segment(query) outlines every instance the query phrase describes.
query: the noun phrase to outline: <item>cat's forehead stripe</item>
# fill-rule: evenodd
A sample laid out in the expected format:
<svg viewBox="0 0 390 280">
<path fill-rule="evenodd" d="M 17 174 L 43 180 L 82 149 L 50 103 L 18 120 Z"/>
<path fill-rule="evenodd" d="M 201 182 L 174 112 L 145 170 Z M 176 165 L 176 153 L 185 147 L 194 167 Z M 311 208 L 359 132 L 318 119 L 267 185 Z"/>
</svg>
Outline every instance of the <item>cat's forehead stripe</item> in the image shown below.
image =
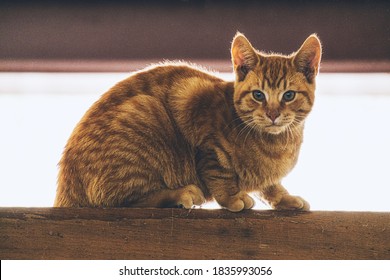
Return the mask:
<svg viewBox="0 0 390 280">
<path fill-rule="evenodd" d="M 268 58 L 263 58 L 262 69 L 261 68 L 262 76 L 262 88 L 264 89 L 265 83 L 264 85 L 264 81 L 265 81 L 268 87 L 274 89 L 279 88 L 282 82 L 283 82 L 283 87 L 285 88 L 287 84 L 286 81 L 287 71 L 288 73 L 287 59 L 266 57 Z"/>
</svg>

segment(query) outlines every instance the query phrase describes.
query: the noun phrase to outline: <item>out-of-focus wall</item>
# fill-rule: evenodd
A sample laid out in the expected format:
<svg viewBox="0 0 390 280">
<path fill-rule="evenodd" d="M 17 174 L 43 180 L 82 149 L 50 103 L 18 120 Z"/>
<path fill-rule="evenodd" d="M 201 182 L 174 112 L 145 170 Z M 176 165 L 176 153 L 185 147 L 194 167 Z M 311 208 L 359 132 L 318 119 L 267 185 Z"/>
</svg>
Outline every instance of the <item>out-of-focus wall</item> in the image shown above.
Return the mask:
<svg viewBox="0 0 390 280">
<path fill-rule="evenodd" d="M 372 60 L 390 60 L 390 1 L 304 1 L 215 1 L 209 0 L 131 1 L 21 1 L 0 1 L 0 59 L 5 60 L 30 59 L 139 60 L 168 59 L 229 59 L 229 49 L 232 38 L 237 30 L 241 31 L 250 39 L 254 46 L 262 50 L 289 53 L 297 49 L 308 35 L 316 31 L 324 43 L 324 60 Z"/>
</svg>

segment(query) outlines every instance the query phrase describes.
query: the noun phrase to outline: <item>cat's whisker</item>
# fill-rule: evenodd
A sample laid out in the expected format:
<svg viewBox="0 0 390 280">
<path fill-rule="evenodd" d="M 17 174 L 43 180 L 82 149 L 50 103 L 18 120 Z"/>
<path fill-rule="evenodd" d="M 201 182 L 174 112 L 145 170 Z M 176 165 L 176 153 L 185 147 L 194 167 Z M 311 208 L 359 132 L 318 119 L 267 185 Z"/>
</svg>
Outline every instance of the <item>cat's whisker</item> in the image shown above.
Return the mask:
<svg viewBox="0 0 390 280">
<path fill-rule="evenodd" d="M 295 134 L 293 129 L 290 124 L 286 128 L 287 133 L 286 136 L 286 142 L 284 148 L 284 150 L 286 150 L 290 142 L 294 142 L 293 141 L 295 135 L 293 134 Z"/>
<path fill-rule="evenodd" d="M 233 119 L 228 123 L 227 123 L 223 129 L 223 131 L 226 131 L 233 123 L 233 126 L 235 122 L 239 121 L 241 122 L 237 125 L 236 129 L 237 128 L 245 124 L 242 119 L 241 117 L 237 117 Z M 249 117 L 250 116 L 245 116 L 244 114 L 243 118 Z"/>
<path fill-rule="evenodd" d="M 248 137 L 252 131 L 256 129 L 256 124 L 254 120 L 248 125 L 250 127 L 248 132 L 247 133 L 246 137 L 244 139 L 243 145 L 245 145 L 245 143 Z"/>
<path fill-rule="evenodd" d="M 246 125 L 239 131 L 239 132 L 236 137 L 235 142 L 237 142 L 237 141 L 243 133 L 244 134 L 248 129 L 248 133 L 250 133 L 252 129 L 252 126 L 255 121 L 252 119 L 250 119 L 245 121 L 242 123 Z M 244 142 L 245 144 L 245 141 Z"/>
<path fill-rule="evenodd" d="M 243 115 L 242 117 L 238 117 L 232 120 L 230 123 L 225 126 L 224 131 L 229 128 L 231 124 L 233 124 L 238 121 L 240 121 L 238 125 L 234 127 L 231 127 L 231 129 L 238 131 L 238 133 L 234 142 L 236 142 L 238 137 L 244 132 L 251 120 L 250 117 L 252 116 L 248 114 L 249 115 Z"/>
<path fill-rule="evenodd" d="M 251 132 L 254 121 L 253 118 L 252 120 L 248 120 L 245 122 L 245 126 L 240 132 L 238 135 L 239 136 L 244 135 L 244 133 L 246 133 L 246 137 L 245 135 L 244 140 L 247 136 L 249 132 L 250 133 Z M 245 144 L 245 141 L 243 141 L 243 144 Z"/>
</svg>

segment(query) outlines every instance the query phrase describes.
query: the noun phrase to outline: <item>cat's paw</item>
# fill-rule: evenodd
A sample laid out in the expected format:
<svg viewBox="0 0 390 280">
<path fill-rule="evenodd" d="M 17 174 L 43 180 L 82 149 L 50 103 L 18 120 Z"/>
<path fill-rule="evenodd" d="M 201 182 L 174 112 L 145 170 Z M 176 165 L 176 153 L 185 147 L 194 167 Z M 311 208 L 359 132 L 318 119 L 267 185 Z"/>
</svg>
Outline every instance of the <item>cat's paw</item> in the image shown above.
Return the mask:
<svg viewBox="0 0 390 280">
<path fill-rule="evenodd" d="M 251 209 L 254 205 L 254 201 L 252 197 L 251 197 L 246 193 L 242 191 L 239 192 L 239 193 L 229 198 L 228 202 L 227 204 L 223 206 L 229 210 L 229 211 L 233 212 L 237 212 L 241 211 L 245 209 Z"/>
<path fill-rule="evenodd" d="M 286 195 L 284 195 L 278 204 L 274 205 L 273 206 L 274 209 L 279 210 L 292 210 L 309 211 L 310 207 L 309 203 L 302 198 L 298 196 Z"/>
<path fill-rule="evenodd" d="M 177 206 L 182 206 L 183 208 L 190 209 L 195 205 L 200 205 L 204 203 L 205 202 L 205 198 L 203 193 L 201 189 L 194 185 L 189 185 L 184 187 L 179 190 L 179 194 L 177 200 Z"/>
</svg>

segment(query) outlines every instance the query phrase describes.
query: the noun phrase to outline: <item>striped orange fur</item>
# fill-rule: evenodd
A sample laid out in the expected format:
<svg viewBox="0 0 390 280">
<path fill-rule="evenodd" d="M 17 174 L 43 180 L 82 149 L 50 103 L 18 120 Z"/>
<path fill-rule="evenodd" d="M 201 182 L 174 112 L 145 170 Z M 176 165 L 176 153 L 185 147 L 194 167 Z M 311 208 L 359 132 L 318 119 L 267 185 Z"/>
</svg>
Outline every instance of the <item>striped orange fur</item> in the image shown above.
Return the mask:
<svg viewBox="0 0 390 280">
<path fill-rule="evenodd" d="M 314 102 L 315 81 L 321 57 L 321 45 L 316 35 L 310 35 L 298 51 L 288 56 L 272 54 L 268 55 L 255 50 L 243 34 L 238 33 L 233 40 L 231 51 L 234 70 L 236 77 L 235 82 L 228 82 L 196 67 L 181 63 L 167 63 L 145 69 L 118 83 L 102 96 L 86 113 L 74 130 L 68 141 L 59 164 L 58 186 L 54 206 L 61 207 L 168 207 L 182 206 L 186 208 L 201 204 L 207 200 L 215 199 L 221 206 L 235 212 L 252 207 L 254 203 L 249 193 L 256 192 L 275 209 L 294 209 L 309 210 L 309 204 L 300 197 L 290 195 L 280 182 L 295 165 L 301 144 L 305 118 L 311 110 Z"/>
</svg>

